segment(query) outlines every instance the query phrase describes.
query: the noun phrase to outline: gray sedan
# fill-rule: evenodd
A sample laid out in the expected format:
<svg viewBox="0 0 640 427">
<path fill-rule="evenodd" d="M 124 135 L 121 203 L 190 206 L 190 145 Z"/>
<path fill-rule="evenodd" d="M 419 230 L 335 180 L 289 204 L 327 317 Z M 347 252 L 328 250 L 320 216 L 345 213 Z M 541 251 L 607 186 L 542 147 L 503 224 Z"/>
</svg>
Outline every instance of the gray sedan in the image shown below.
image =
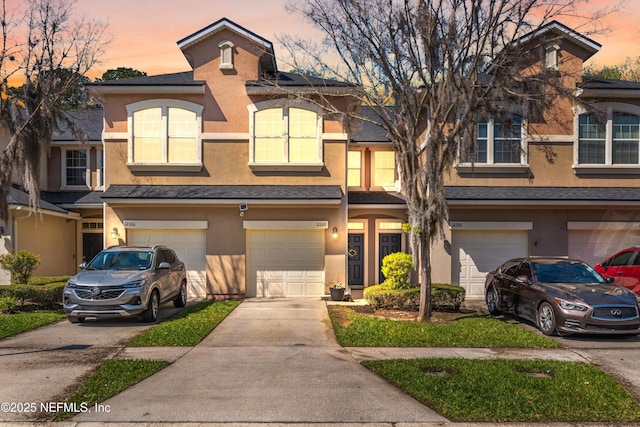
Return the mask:
<svg viewBox="0 0 640 427">
<path fill-rule="evenodd" d="M 485 299 L 490 314 L 505 312 L 534 322 L 545 335 L 580 333 L 597 334 L 640 334 L 640 320 L 637 296 L 623 287 L 612 285 L 587 264 L 582 261 L 562 258 L 543 258 L 529 257 L 513 259 L 505 263 L 492 272 L 488 273 L 485 285 Z"/>
</svg>

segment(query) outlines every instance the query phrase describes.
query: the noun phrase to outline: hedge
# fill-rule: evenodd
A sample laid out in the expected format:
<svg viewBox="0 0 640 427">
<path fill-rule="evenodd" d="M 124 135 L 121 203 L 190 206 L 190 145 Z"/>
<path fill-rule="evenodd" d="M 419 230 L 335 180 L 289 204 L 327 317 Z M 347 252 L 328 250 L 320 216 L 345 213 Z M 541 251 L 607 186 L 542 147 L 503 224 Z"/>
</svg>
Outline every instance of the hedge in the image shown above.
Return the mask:
<svg viewBox="0 0 640 427">
<path fill-rule="evenodd" d="M 54 277 L 52 278 L 34 278 L 34 281 L 30 280 L 30 284 L 0 286 L 0 298 L 5 298 L 16 301 L 16 305 L 14 309 L 18 311 L 49 309 L 61 309 L 63 292 L 67 277 Z"/>
<path fill-rule="evenodd" d="M 383 284 L 366 287 L 362 293 L 366 301 L 375 309 L 385 309 L 409 311 L 419 311 L 420 287 L 418 286 L 402 289 L 393 289 Z M 432 309 L 436 311 L 458 311 L 465 298 L 465 289 L 459 286 L 450 284 L 433 283 L 431 291 L 432 303 Z"/>
</svg>

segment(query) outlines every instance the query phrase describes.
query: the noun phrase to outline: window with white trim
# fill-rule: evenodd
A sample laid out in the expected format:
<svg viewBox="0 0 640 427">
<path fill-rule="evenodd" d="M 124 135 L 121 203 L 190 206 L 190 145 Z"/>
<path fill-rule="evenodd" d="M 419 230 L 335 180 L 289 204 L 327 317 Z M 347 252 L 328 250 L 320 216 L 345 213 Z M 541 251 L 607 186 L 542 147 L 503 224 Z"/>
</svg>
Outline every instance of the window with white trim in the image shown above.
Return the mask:
<svg viewBox="0 0 640 427">
<path fill-rule="evenodd" d="M 101 148 L 96 148 L 96 172 L 97 178 L 96 176 L 97 189 L 104 189 L 104 150 Z"/>
<path fill-rule="evenodd" d="M 347 167 L 347 183 L 348 187 L 356 187 L 358 188 L 363 187 L 362 172 L 362 162 L 363 152 L 359 150 L 348 150 Z"/>
<path fill-rule="evenodd" d="M 90 167 L 88 155 L 88 150 L 70 149 L 62 149 L 62 187 L 67 189 L 71 188 L 80 189 L 85 189 L 90 188 Z"/>
<path fill-rule="evenodd" d="M 559 55 L 560 49 L 559 45 L 555 44 L 551 44 L 544 47 L 545 59 L 545 68 L 549 70 L 558 70 L 559 66 Z"/>
<path fill-rule="evenodd" d="M 321 114 L 319 108 L 309 104 L 290 106 L 281 106 L 272 102 L 267 101 L 250 107 L 251 138 L 250 165 L 255 166 L 265 165 L 314 166 L 322 165 Z"/>
<path fill-rule="evenodd" d="M 225 69 L 233 69 L 234 65 L 233 64 L 233 54 L 234 44 L 230 41 L 226 40 L 219 43 L 218 46 L 220 49 L 220 61 L 219 68 L 224 70 Z"/>
<path fill-rule="evenodd" d="M 486 165 L 521 165 L 525 163 L 525 147 L 523 141 L 524 127 L 525 125 L 522 117 L 516 114 L 512 114 L 509 120 L 504 122 L 493 118 L 479 121 L 477 129 L 475 153 L 474 163 L 479 166 Z M 463 163 L 471 163 L 471 153 L 466 153 L 463 158 Z"/>
<path fill-rule="evenodd" d="M 184 101 L 172 100 L 152 100 L 131 104 L 127 106 L 129 125 L 129 166 L 166 166 L 201 167 L 202 162 L 201 145 L 201 115 L 203 107 L 199 105 Z"/>
<path fill-rule="evenodd" d="M 394 151 L 385 151 L 377 150 L 372 152 L 373 158 L 372 186 L 387 189 L 394 189 L 396 182 L 396 170 L 395 155 Z"/>
<path fill-rule="evenodd" d="M 640 115 L 627 112 L 609 110 L 604 119 L 597 117 L 595 113 L 588 113 L 580 114 L 578 118 L 578 150 L 577 161 L 578 165 L 629 165 L 636 166 L 640 164 Z"/>
</svg>

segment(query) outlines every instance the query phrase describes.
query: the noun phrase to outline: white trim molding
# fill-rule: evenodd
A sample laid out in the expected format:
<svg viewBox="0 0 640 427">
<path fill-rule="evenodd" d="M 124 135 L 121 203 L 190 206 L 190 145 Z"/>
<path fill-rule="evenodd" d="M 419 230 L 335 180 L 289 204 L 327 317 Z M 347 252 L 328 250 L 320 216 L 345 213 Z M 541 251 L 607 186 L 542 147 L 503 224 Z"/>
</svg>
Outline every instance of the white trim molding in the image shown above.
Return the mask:
<svg viewBox="0 0 640 427">
<path fill-rule="evenodd" d="M 640 230 L 640 222 L 629 222 L 613 221 L 609 222 L 605 221 L 601 222 L 581 221 L 567 221 L 567 230 Z"/>
<path fill-rule="evenodd" d="M 182 230 L 191 229 L 208 229 L 208 221 L 204 220 L 199 221 L 197 220 L 188 221 L 172 220 L 125 220 L 122 221 L 124 229 L 164 229 L 173 230 L 184 229 Z"/>
<path fill-rule="evenodd" d="M 452 230 L 476 230 L 480 231 L 485 230 L 489 231 L 493 230 L 498 231 L 518 231 L 533 230 L 533 222 L 513 222 L 491 221 L 483 222 L 485 221 L 449 221 L 449 228 Z"/>
<path fill-rule="evenodd" d="M 280 230 L 293 229 L 297 230 L 300 229 L 316 229 L 314 230 L 328 229 L 328 221 L 323 220 L 313 221 L 277 221 L 245 220 L 243 223 L 243 229 L 249 230 L 266 229 Z"/>
</svg>

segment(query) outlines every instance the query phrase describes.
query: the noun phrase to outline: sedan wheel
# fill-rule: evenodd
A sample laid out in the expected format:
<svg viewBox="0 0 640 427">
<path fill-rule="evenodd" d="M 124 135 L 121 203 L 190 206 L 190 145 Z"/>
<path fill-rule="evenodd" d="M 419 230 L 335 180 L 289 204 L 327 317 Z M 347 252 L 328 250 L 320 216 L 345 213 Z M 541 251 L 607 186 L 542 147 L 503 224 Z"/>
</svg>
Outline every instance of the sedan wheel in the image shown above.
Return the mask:
<svg viewBox="0 0 640 427">
<path fill-rule="evenodd" d="M 159 297 L 157 291 L 153 291 L 150 297 L 147 309 L 143 312 L 142 317 L 143 322 L 156 322 L 158 316 L 159 306 Z"/>
<path fill-rule="evenodd" d="M 548 302 L 544 302 L 539 306 L 538 311 L 537 320 L 538 326 L 542 333 L 546 335 L 556 335 L 556 323 L 555 314 L 553 308 Z"/>
<path fill-rule="evenodd" d="M 498 307 L 498 296 L 497 292 L 492 285 L 487 291 L 486 296 L 486 302 L 488 309 L 489 313 L 493 315 L 501 313 Z"/>
<path fill-rule="evenodd" d="M 186 282 L 183 282 L 180 287 L 180 290 L 178 295 L 174 301 L 173 302 L 174 306 L 180 308 L 185 306 L 187 301 L 187 291 Z"/>
</svg>

